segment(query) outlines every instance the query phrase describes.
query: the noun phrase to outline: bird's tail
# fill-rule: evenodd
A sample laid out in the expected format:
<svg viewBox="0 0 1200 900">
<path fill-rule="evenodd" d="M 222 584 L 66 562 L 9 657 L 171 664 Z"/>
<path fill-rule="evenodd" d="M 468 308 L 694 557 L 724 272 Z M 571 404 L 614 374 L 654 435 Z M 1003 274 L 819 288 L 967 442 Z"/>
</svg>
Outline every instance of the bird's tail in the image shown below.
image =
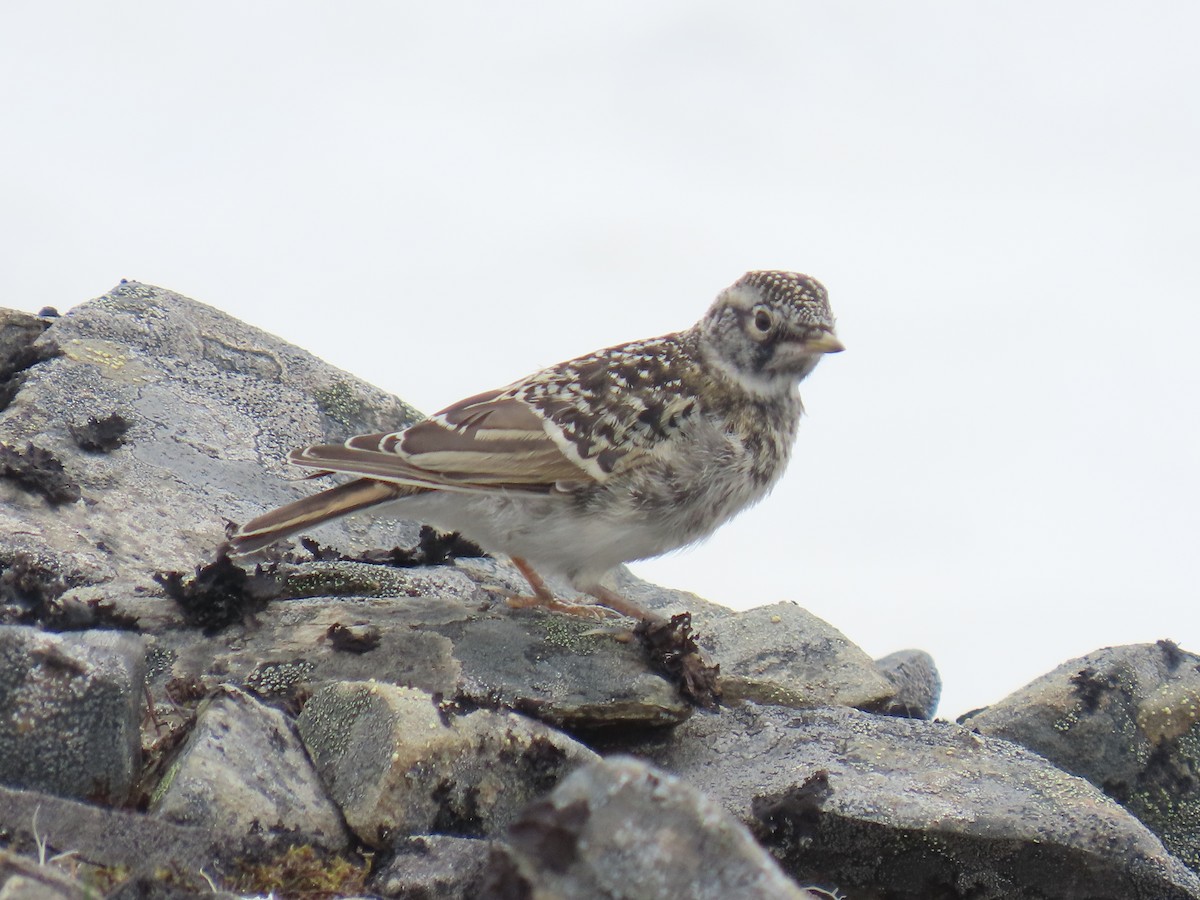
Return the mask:
<svg viewBox="0 0 1200 900">
<path fill-rule="evenodd" d="M 230 555 L 239 556 L 254 553 L 285 537 L 323 523 L 408 494 L 421 492 L 421 489 L 383 482 L 368 478 L 359 478 L 280 507 L 255 518 L 240 527 L 229 539 L 227 548 Z"/>
</svg>

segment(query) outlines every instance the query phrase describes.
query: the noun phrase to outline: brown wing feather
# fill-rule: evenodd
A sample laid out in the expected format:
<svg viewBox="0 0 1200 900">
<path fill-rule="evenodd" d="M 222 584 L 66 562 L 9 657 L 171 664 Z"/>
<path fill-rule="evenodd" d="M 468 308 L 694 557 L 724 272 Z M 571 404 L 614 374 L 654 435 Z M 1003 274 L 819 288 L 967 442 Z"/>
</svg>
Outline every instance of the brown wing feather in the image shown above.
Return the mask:
<svg viewBox="0 0 1200 900">
<path fill-rule="evenodd" d="M 494 391 L 461 401 L 402 432 L 359 435 L 340 445 L 319 445 L 292 452 L 292 463 L 365 476 L 395 483 L 464 491 L 485 491 L 498 489 L 550 491 L 560 482 L 586 483 L 594 477 L 563 453 L 547 431 L 547 422 L 524 402 Z"/>
</svg>

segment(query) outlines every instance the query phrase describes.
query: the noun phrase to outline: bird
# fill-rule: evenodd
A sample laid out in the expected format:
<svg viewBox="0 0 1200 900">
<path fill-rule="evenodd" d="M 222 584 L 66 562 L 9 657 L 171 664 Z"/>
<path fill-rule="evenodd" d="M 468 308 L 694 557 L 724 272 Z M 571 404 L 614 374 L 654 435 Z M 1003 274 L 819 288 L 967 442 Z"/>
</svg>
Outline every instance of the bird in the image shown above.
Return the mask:
<svg viewBox="0 0 1200 900">
<path fill-rule="evenodd" d="M 842 351 L 825 288 L 815 278 L 788 271 L 750 271 L 722 291 L 695 326 L 663 336 L 620 344 L 553 365 L 498 389 L 468 397 L 398 432 L 356 435 L 343 442 L 302 447 L 288 454 L 292 464 L 354 479 L 260 515 L 233 531 L 226 548 L 235 557 L 257 553 L 280 539 L 340 517 L 375 509 L 463 534 L 489 552 L 507 555 L 529 584 L 531 594 L 509 597 L 509 604 L 655 620 L 656 615 L 602 583 L 605 574 L 623 563 L 657 556 L 703 540 L 734 515 L 768 495 L 787 467 L 803 409 L 798 387 L 825 355 Z M 560 577 L 596 602 L 580 604 L 557 599 L 541 573 Z"/>
</svg>

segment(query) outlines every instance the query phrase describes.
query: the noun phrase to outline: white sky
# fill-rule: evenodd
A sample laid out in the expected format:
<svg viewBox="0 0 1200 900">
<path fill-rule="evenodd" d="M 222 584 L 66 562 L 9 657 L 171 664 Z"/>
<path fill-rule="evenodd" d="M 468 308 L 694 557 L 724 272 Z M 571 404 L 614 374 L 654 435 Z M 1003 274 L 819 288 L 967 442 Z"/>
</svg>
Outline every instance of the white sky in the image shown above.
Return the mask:
<svg viewBox="0 0 1200 900">
<path fill-rule="evenodd" d="M 945 677 L 944 716 L 991 702 L 1069 657 L 1109 644 L 1169 638 L 1200 651 L 1200 427 L 1197 417 L 1200 212 L 1200 5 L 1180 3 L 1042 2 L 509 3 L 115 2 L 6 4 L 0 23 L 0 306 L 71 308 L 126 277 L 169 287 L 276 333 L 430 411 L 577 353 L 690 325 L 721 288 L 752 267 L 804 270 L 827 283 L 848 352 L 826 360 L 803 388 L 808 410 L 789 475 L 773 496 L 698 549 L 634 567 L 640 575 L 738 607 L 793 598 L 877 656 L 910 645 L 932 651 Z"/>
</svg>

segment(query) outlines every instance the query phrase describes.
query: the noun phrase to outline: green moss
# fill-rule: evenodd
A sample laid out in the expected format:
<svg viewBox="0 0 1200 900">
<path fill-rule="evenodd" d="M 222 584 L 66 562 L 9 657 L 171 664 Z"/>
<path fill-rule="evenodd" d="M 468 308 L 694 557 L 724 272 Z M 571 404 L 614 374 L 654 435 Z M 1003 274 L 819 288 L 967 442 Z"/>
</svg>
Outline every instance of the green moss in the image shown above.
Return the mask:
<svg viewBox="0 0 1200 900">
<path fill-rule="evenodd" d="M 227 889 L 243 894 L 270 895 L 280 898 L 303 898 L 307 900 L 362 895 L 370 866 L 365 862 L 355 862 L 337 855 L 325 854 L 309 845 L 292 846 L 277 856 L 261 861 L 238 863 L 238 873 Z"/>
<path fill-rule="evenodd" d="M 355 430 L 355 423 L 360 420 L 363 408 L 363 403 L 355 391 L 347 381 L 336 380 L 327 387 L 315 390 L 313 394 L 322 413 L 336 424 L 347 434 Z"/>
</svg>

